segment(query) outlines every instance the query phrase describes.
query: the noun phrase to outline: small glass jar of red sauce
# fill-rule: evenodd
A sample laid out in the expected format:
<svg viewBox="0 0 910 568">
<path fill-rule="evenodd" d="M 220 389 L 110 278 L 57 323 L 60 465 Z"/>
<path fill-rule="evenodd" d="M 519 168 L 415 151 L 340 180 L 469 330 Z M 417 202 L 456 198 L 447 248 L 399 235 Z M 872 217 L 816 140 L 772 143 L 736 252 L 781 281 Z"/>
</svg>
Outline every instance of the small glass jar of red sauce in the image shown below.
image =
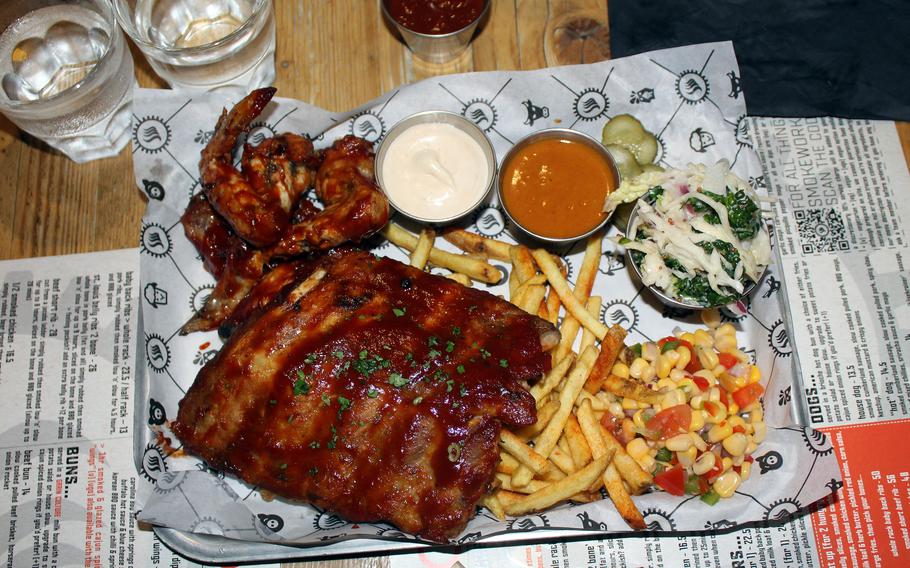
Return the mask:
<svg viewBox="0 0 910 568">
<path fill-rule="evenodd" d="M 436 63 L 448 61 L 456 57 L 466 49 L 474 34 L 477 25 L 487 11 L 491 0 L 383 0 L 381 4 L 385 14 L 394 23 L 409 49 L 422 59 Z"/>
<path fill-rule="evenodd" d="M 596 140 L 575 130 L 554 128 L 538 131 L 517 142 L 505 156 L 500 167 L 497 188 L 499 200 L 506 214 L 515 225 L 531 236 L 544 241 L 558 243 L 569 242 L 588 236 L 603 227 L 609 219 L 609 215 L 603 211 L 605 199 L 621 182 L 611 154 Z"/>
</svg>

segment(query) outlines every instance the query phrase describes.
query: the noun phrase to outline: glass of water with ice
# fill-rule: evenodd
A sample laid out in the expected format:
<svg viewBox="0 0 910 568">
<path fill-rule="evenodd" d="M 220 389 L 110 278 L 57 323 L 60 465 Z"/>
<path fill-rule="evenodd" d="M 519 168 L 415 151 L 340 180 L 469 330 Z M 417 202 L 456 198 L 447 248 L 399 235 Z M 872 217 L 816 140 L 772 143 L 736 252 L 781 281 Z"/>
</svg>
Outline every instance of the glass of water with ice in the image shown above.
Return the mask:
<svg viewBox="0 0 910 568">
<path fill-rule="evenodd" d="M 145 55 L 153 69 L 175 89 L 194 91 L 209 91 L 225 88 L 240 88 L 245 91 L 271 84 L 274 80 L 275 24 L 271 0 L 114 0 L 117 18 L 123 28 Z"/>
<path fill-rule="evenodd" d="M 0 2 L 0 110 L 21 128 L 80 163 L 117 154 L 129 141 L 130 107 L 134 82 L 132 58 L 118 26 L 109 0 L 17 0 Z"/>
</svg>

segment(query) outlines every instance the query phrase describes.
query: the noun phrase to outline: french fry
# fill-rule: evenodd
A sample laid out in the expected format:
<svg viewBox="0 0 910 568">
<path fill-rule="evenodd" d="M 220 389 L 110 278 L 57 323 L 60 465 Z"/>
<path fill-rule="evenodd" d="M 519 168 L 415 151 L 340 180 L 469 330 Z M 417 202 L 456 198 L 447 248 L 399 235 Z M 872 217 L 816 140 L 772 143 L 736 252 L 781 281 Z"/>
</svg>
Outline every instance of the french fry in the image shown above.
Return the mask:
<svg viewBox="0 0 910 568">
<path fill-rule="evenodd" d="M 591 394 L 595 393 L 599 390 L 610 374 L 617 357 L 624 346 L 624 341 L 627 333 L 625 329 L 618 325 L 614 325 L 609 328 L 607 335 L 602 339 L 599 355 L 586 382 L 584 389 Z"/>
<path fill-rule="evenodd" d="M 599 339 L 603 339 L 607 332 L 607 327 L 589 313 L 577 298 L 569 287 L 568 283 L 559 271 L 549 254 L 541 249 L 536 249 L 532 254 L 542 272 L 546 275 L 548 280 L 568 312 L 593 333 Z"/>
<path fill-rule="evenodd" d="M 516 289 L 516 294 L 533 286 L 539 286 L 543 285 L 547 283 L 546 276 L 542 274 L 535 274 L 534 276 L 522 282 Z"/>
<path fill-rule="evenodd" d="M 602 297 L 598 296 L 592 296 L 588 298 L 585 306 L 587 311 L 595 318 L 599 317 L 602 304 Z M 595 341 L 595 338 L 592 332 L 586 328 L 583 328 L 581 341 L 579 349 L 580 351 L 584 351 L 589 346 L 593 345 Z"/>
<path fill-rule="evenodd" d="M 546 302 L 548 314 L 548 321 L 555 326 L 558 322 L 559 310 L 561 303 L 557 294 L 551 288 L 548 292 L 548 294 Z"/>
<path fill-rule="evenodd" d="M 513 491 L 518 493 L 527 494 L 533 493 L 545 487 L 550 484 L 550 482 L 541 480 L 533 479 L 526 485 L 523 487 L 517 488 L 511 485 L 511 480 L 509 476 L 500 473 L 496 475 L 496 481 L 500 484 L 500 488 L 509 491 Z"/>
<path fill-rule="evenodd" d="M 565 385 L 559 396 L 560 407 L 538 438 L 535 443 L 535 450 L 543 456 L 548 457 L 557 444 L 569 415 L 572 411 L 576 397 L 583 387 L 591 366 L 596 358 L 596 350 L 592 348 L 584 353 L 575 361 L 575 365 L 568 375 Z M 520 487 L 526 484 L 532 478 L 532 470 L 526 467 L 520 467 L 513 477 L 513 484 Z"/>
<path fill-rule="evenodd" d="M 583 401 L 588 400 L 595 411 L 605 411 L 609 408 L 609 403 L 599 399 L 585 390 L 583 389 L 576 400 L 576 406 L 580 406 Z"/>
<path fill-rule="evenodd" d="M 534 450 L 527 446 L 523 441 L 510 431 L 506 430 L 502 430 L 500 434 L 500 447 L 514 457 L 522 464 L 528 467 L 535 473 L 543 471 L 548 465 L 547 459 Z"/>
<path fill-rule="evenodd" d="M 459 228 L 450 228 L 445 231 L 442 236 L 446 240 L 467 253 L 471 253 L 502 261 L 510 261 L 510 250 L 513 246 L 504 242 L 491 239 L 482 236 Z"/>
<path fill-rule="evenodd" d="M 569 447 L 571 456 L 576 467 L 580 468 L 584 466 L 592 460 L 592 455 L 589 447 L 581 431 L 579 424 L 575 415 L 570 414 L 566 423 L 564 434 L 566 440 Z"/>
<path fill-rule="evenodd" d="M 430 250 L 432 249 L 435 241 L 436 235 L 435 231 L 431 229 L 423 229 L 420 234 L 415 248 L 410 257 L 410 265 L 420 270 L 424 269 L 429 259 Z"/>
<path fill-rule="evenodd" d="M 456 272 L 452 272 L 451 274 L 446 275 L 446 278 L 453 280 L 467 287 L 472 287 L 472 282 L 471 278 L 464 274 Z"/>
<path fill-rule="evenodd" d="M 577 472 L 551 484 L 513 503 L 504 506 L 505 512 L 510 515 L 521 515 L 533 511 L 538 511 L 556 504 L 586 490 L 596 479 L 602 475 L 609 461 L 608 457 L 604 456 L 593 461 Z"/>
<path fill-rule="evenodd" d="M 508 506 L 513 505 L 523 499 L 525 495 L 511 491 L 500 489 L 493 492 L 496 498 L 504 508 Z"/>
<path fill-rule="evenodd" d="M 546 303 L 545 301 L 540 304 L 538 309 L 537 316 L 543 320 L 548 321 L 549 319 L 549 314 Z"/>
<path fill-rule="evenodd" d="M 495 495 L 487 495 L 483 498 L 482 503 L 495 517 L 501 521 L 505 520 L 505 512 L 500 501 L 499 501 Z"/>
<path fill-rule="evenodd" d="M 507 453 L 500 451 L 500 460 L 497 465 L 496 472 L 501 473 L 505 473 L 511 476 L 518 468 L 521 464 L 517 460 Z"/>
<path fill-rule="evenodd" d="M 527 287 L 521 303 L 519 307 L 528 313 L 533 315 L 537 315 L 540 306 L 544 299 L 546 292 L 545 286 L 540 285 L 534 285 Z"/>
<path fill-rule="evenodd" d="M 568 353 L 572 351 L 574 343 L 580 328 L 580 323 L 573 317 L 567 315 L 564 319 L 559 329 L 560 335 L 560 342 L 557 347 L 555 353 L 556 360 L 562 360 Z"/>
<path fill-rule="evenodd" d="M 635 459 L 629 456 L 622 444 L 605 428 L 599 424 L 601 434 L 608 451 L 612 449 L 615 451 L 612 462 L 623 479 L 629 486 L 631 493 L 635 494 L 639 494 L 647 487 L 653 483 L 653 477 L 642 469 Z"/>
<path fill-rule="evenodd" d="M 550 452 L 549 460 L 560 470 L 566 474 L 574 473 L 577 470 L 570 454 L 561 450 L 558 445 Z"/>
<path fill-rule="evenodd" d="M 599 265 L 602 252 L 602 248 L 603 232 L 598 232 L 587 238 L 584 257 L 576 279 L 575 290 L 576 297 L 581 301 L 585 301 L 591 294 Z"/>
<path fill-rule="evenodd" d="M 518 287 L 520 283 L 518 279 L 517 271 L 513 268 L 509 272 L 508 280 L 509 294 L 509 299 L 514 299 L 516 296 Z"/>
<path fill-rule="evenodd" d="M 502 278 L 502 273 L 495 267 L 489 263 L 462 255 L 457 255 L 432 247 L 429 254 L 429 264 L 465 274 L 475 280 L 493 284 L 498 283 Z M 409 251 L 413 251 L 417 247 L 418 237 L 412 234 L 394 223 L 389 223 L 380 231 L 388 240 Z"/>
<path fill-rule="evenodd" d="M 563 379 L 576 358 L 574 353 L 570 353 L 556 365 L 545 375 L 546 376 L 531 388 L 530 392 L 537 402 L 539 406 L 546 397 Z"/>
<path fill-rule="evenodd" d="M 531 253 L 529 249 L 522 245 L 516 245 L 510 249 L 510 259 L 519 282 L 522 283 L 530 279 L 537 273 Z"/>
<path fill-rule="evenodd" d="M 638 530 L 643 530 L 647 528 L 642 515 L 623 485 L 622 479 L 615 465 L 611 463 L 606 469 L 602 477 L 607 492 L 621 516 L 631 528 Z"/>
<path fill-rule="evenodd" d="M 521 440 L 526 441 L 538 435 L 546 426 L 549 421 L 559 408 L 559 401 L 550 401 L 537 409 L 537 420 L 535 424 L 518 429 L 514 432 Z"/>
</svg>

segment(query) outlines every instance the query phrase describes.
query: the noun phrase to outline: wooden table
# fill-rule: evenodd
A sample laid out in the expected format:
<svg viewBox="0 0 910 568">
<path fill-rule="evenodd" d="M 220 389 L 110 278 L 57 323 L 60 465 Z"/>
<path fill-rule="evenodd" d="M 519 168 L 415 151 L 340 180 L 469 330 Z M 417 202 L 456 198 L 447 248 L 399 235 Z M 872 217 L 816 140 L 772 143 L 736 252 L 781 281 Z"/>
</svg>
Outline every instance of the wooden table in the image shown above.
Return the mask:
<svg viewBox="0 0 910 568">
<path fill-rule="evenodd" d="M 352 109 L 398 86 L 435 75 L 470 71 L 535 69 L 556 63 L 552 53 L 545 53 L 545 36 L 565 15 L 586 12 L 607 23 L 606 0 L 494 0 L 488 21 L 466 54 L 450 65 L 429 65 L 413 57 L 382 21 L 378 1 L 352 0 L 275 0 L 277 22 L 276 81 L 280 96 L 296 98 L 333 111 Z M 77 166 L 0 117 L 0 259 L 8 259 L 96 251 L 137 246 L 138 229 L 145 206 L 145 197 L 134 185 L 129 147 L 113 158 Z M 389 566 L 388 558 L 316 562 L 296 565 L 354 568 Z M 152 72 L 140 53 L 133 50 L 140 85 L 161 88 L 165 84 Z M 910 123 L 898 124 L 905 156 L 910 163 Z M 590 58 L 593 51 L 590 43 L 584 53 Z"/>
</svg>

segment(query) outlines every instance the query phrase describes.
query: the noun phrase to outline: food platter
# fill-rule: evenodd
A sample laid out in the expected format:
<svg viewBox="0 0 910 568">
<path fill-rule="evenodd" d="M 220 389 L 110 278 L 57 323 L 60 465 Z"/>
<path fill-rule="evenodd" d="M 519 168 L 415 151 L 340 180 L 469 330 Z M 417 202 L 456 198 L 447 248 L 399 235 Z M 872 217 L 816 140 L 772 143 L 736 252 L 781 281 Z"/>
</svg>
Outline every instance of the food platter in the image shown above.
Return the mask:
<svg viewBox="0 0 910 568">
<path fill-rule="evenodd" d="M 190 195 L 198 190 L 194 168 L 214 115 L 229 102 L 214 95 L 188 100 L 176 94 L 140 91 L 136 100 L 136 178 L 141 187 L 154 183 L 167 189 L 162 199 L 152 199 L 142 229 L 142 285 L 168 289 L 172 302 L 143 304 L 143 345 L 146 361 L 139 375 L 136 466 L 147 481 L 140 496 L 140 519 L 165 528 L 161 537 L 192 557 L 221 561 L 262 560 L 337 550 L 340 555 L 424 545 L 385 526 L 350 525 L 323 513 L 264 498 L 253 489 L 209 470 L 204 463 L 170 455 L 177 449 L 161 443 L 156 427 L 175 415 L 176 404 L 198 369 L 217 350 L 215 334 L 181 337 L 175 333 L 211 284 L 176 222 Z M 483 123 L 499 157 L 528 130 L 561 124 L 592 134 L 598 132 L 608 114 L 634 110 L 652 131 L 661 133 L 661 159 L 665 164 L 728 158 L 744 178 L 760 184 L 761 170 L 751 146 L 740 144 L 739 123 L 746 110 L 740 99 L 707 98 L 710 84 L 719 89 L 727 73 L 736 73 L 731 44 L 711 44 L 661 52 L 593 65 L 519 73 L 495 73 L 454 76 L 401 89 L 341 117 L 289 100 L 279 100 L 250 134 L 251 139 L 288 130 L 308 133 L 324 145 L 344 133 L 382 137 L 386 127 L 409 113 L 434 107 L 452 110 Z M 788 397 L 794 373 L 781 310 L 782 295 L 767 286 L 753 296 L 747 314 L 727 313 L 758 363 L 768 374 L 765 416 L 774 431 L 761 458 L 777 453 L 777 467 L 761 471 L 728 506 L 701 510 L 691 500 L 672 503 L 664 495 L 648 494 L 636 499 L 649 527 L 658 530 L 704 530 L 757 521 L 782 519 L 830 493 L 824 484 L 839 475 L 830 444 L 824 437 L 802 429 L 793 419 L 793 406 Z M 695 314 L 665 310 L 630 277 L 617 251 L 608 249 L 600 260 L 599 270 L 605 304 L 601 317 L 605 323 L 623 323 L 640 340 L 661 337 L 677 325 L 689 329 L 698 322 Z M 628 530 L 616 513 L 588 504 L 500 522 L 478 517 L 463 536 L 463 542 L 513 542 L 530 538 L 578 535 L 578 529 L 596 533 Z M 511 241 L 508 223 L 495 202 L 488 203 L 464 223 L 469 232 Z M 643 111 L 633 107 L 627 92 L 645 88 L 665 94 L 666 102 Z M 551 105 L 548 123 L 527 124 L 522 101 L 528 94 L 540 104 Z M 690 131 L 715 129 L 716 146 L 707 148 L 689 146 Z M 373 253 L 403 259 L 405 251 L 378 238 L 373 244 Z M 583 245 L 554 251 L 571 267 L 579 267 Z M 489 100 L 468 100 L 456 94 L 468 86 L 490 92 Z M 233 537 L 201 540 L 174 530 Z M 281 556 L 272 556 L 261 548 L 292 543 L 311 548 L 268 548 Z M 177 507 L 176 495 L 192 495 Z M 216 546 L 224 554 L 209 558 Z M 799 462 L 813 464 L 807 472 Z"/>
</svg>

